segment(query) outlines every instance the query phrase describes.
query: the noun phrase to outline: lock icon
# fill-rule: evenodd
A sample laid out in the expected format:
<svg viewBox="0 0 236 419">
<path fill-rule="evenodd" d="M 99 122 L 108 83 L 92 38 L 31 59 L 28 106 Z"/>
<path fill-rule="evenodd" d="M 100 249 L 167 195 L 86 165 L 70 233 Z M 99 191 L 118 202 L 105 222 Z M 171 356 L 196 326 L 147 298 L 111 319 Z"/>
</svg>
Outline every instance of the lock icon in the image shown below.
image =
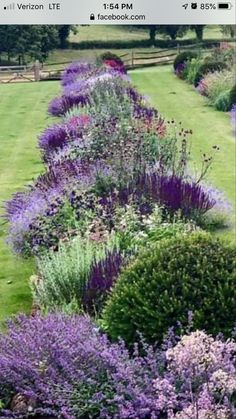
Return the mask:
<svg viewBox="0 0 236 419">
<path fill-rule="evenodd" d="M 95 20 L 95 15 L 94 14 L 90 14 L 90 20 Z"/>
</svg>

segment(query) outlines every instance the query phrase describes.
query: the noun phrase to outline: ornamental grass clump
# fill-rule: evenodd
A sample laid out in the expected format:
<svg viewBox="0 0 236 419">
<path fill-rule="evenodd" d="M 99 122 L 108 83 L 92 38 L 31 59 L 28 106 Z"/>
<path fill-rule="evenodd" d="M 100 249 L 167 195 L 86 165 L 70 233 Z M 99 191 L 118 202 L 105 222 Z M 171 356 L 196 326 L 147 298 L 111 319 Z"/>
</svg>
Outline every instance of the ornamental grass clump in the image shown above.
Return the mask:
<svg viewBox="0 0 236 419">
<path fill-rule="evenodd" d="M 213 106 L 218 110 L 225 111 L 230 111 L 230 91 L 233 86 L 234 80 L 234 75 L 233 71 L 226 70 L 224 71 L 215 71 L 214 73 L 210 73 L 206 74 L 204 78 L 200 82 L 197 89 L 202 95 L 207 96 L 209 100 L 209 104 Z"/>
<path fill-rule="evenodd" d="M 194 82 L 195 87 L 197 87 L 200 81 L 206 74 L 226 70 L 228 67 L 227 63 L 223 61 L 215 60 L 205 60 L 201 65 L 195 75 Z"/>
<path fill-rule="evenodd" d="M 120 272 L 122 264 L 124 263 L 124 257 L 119 249 L 119 242 L 117 237 L 114 235 L 106 239 L 104 243 L 98 243 L 94 241 L 77 237 L 65 244 L 61 243 L 56 252 L 51 251 L 37 260 L 40 280 L 32 284 L 32 288 L 35 301 L 43 308 L 50 310 L 60 309 L 68 305 L 75 301 L 79 308 L 91 312 L 96 312 L 100 311 L 106 296 Z"/>
<path fill-rule="evenodd" d="M 163 240 L 146 251 L 141 252 L 135 261 L 122 272 L 113 289 L 112 295 L 108 298 L 102 315 L 104 324 L 109 335 L 115 340 L 120 336 L 131 345 L 137 338 L 137 332 L 141 332 L 149 342 L 161 341 L 167 329 L 173 325 L 173 321 L 180 322 L 185 326 L 188 310 L 193 311 L 193 328 L 201 328 L 214 334 L 221 333 L 228 337 L 236 323 L 236 308 L 235 304 L 236 292 L 236 247 L 225 243 L 206 233 L 195 232 L 186 236 L 179 235 L 169 240 Z"/>
<path fill-rule="evenodd" d="M 28 317 L 21 315 L 16 320 L 9 323 L 6 333 L 0 335 L 0 418 L 25 419 L 32 417 L 80 419 L 94 418 L 119 419 L 137 418 L 144 419 L 219 419 L 233 419 L 236 414 L 235 403 L 236 381 L 236 344 L 234 340 L 223 341 L 199 330 L 178 338 L 169 333 L 164 345 L 158 349 L 148 346 L 144 341 L 141 346 L 135 345 L 131 354 L 126 348 L 123 340 L 116 344 L 110 342 L 106 335 L 87 317 L 75 315 L 71 316 L 57 313 L 44 316 Z"/>
</svg>

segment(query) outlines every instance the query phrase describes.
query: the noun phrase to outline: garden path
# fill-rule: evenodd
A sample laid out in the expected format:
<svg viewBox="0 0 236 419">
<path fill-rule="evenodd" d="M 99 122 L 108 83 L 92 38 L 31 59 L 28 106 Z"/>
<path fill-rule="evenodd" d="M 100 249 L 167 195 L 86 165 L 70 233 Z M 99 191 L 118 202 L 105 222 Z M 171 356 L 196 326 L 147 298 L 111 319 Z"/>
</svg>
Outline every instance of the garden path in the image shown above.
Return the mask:
<svg viewBox="0 0 236 419">
<path fill-rule="evenodd" d="M 42 168 L 39 152 L 37 149 L 37 137 L 40 132 L 49 122 L 46 115 L 48 103 L 53 96 L 55 96 L 59 88 L 59 83 L 49 82 L 51 83 L 32 83 L 27 84 L 23 83 L 11 85 L 0 85 L 0 190 L 0 215 L 3 215 L 3 204 L 5 200 L 9 199 L 14 192 L 22 189 L 24 185 L 28 183 L 39 174 Z M 16 312 L 29 310 L 30 304 L 30 292 L 28 283 L 28 279 L 33 270 L 33 265 L 31 261 L 23 261 L 13 256 L 5 242 L 7 227 L 3 219 L 0 219 L 0 322 L 9 315 Z"/>
<path fill-rule="evenodd" d="M 231 123 L 229 114 L 217 111 L 208 106 L 207 99 L 203 97 L 190 85 L 176 77 L 173 72 L 171 66 L 160 66 L 143 69 L 138 69 L 130 72 L 130 76 L 137 87 L 144 95 L 148 95 L 153 105 L 167 118 L 173 118 L 178 122 L 182 122 L 184 128 L 193 130 L 192 143 L 192 166 L 196 161 L 197 167 L 201 164 L 200 160 L 201 152 L 209 153 L 214 145 L 220 146 L 220 150 L 215 159 L 212 168 L 209 173 L 207 180 L 214 186 L 225 192 L 227 198 L 232 204 L 234 208 L 234 214 L 232 214 L 232 226 L 222 232 L 232 240 L 236 240 L 235 231 L 236 171 L 236 144 Z"/>
</svg>

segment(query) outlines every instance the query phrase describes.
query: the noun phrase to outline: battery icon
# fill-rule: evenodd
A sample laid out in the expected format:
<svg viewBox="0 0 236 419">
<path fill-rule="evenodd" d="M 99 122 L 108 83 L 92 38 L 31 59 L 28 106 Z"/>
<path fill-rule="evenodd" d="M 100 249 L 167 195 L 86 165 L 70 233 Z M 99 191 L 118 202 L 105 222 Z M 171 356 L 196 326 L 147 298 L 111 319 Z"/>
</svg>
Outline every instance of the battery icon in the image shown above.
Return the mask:
<svg viewBox="0 0 236 419">
<path fill-rule="evenodd" d="M 223 3 L 218 3 L 218 9 L 231 9 L 232 6 L 231 3 L 225 3 L 227 2 Z"/>
</svg>

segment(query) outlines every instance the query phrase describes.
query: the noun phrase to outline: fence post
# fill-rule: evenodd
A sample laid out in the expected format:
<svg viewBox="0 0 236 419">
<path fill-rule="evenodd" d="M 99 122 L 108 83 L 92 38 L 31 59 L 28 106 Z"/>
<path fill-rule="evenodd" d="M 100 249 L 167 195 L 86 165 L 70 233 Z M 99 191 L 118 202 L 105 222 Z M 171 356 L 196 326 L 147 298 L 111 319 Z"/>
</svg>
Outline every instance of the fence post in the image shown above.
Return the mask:
<svg viewBox="0 0 236 419">
<path fill-rule="evenodd" d="M 178 53 L 179 55 L 181 51 L 180 50 L 180 44 L 177 44 Z"/>
<path fill-rule="evenodd" d="M 132 49 L 131 54 L 131 68 L 135 67 L 134 66 L 134 53 Z"/>
<path fill-rule="evenodd" d="M 40 81 L 40 64 L 39 60 L 36 60 L 35 64 L 34 65 L 34 77 L 35 81 Z"/>
</svg>

